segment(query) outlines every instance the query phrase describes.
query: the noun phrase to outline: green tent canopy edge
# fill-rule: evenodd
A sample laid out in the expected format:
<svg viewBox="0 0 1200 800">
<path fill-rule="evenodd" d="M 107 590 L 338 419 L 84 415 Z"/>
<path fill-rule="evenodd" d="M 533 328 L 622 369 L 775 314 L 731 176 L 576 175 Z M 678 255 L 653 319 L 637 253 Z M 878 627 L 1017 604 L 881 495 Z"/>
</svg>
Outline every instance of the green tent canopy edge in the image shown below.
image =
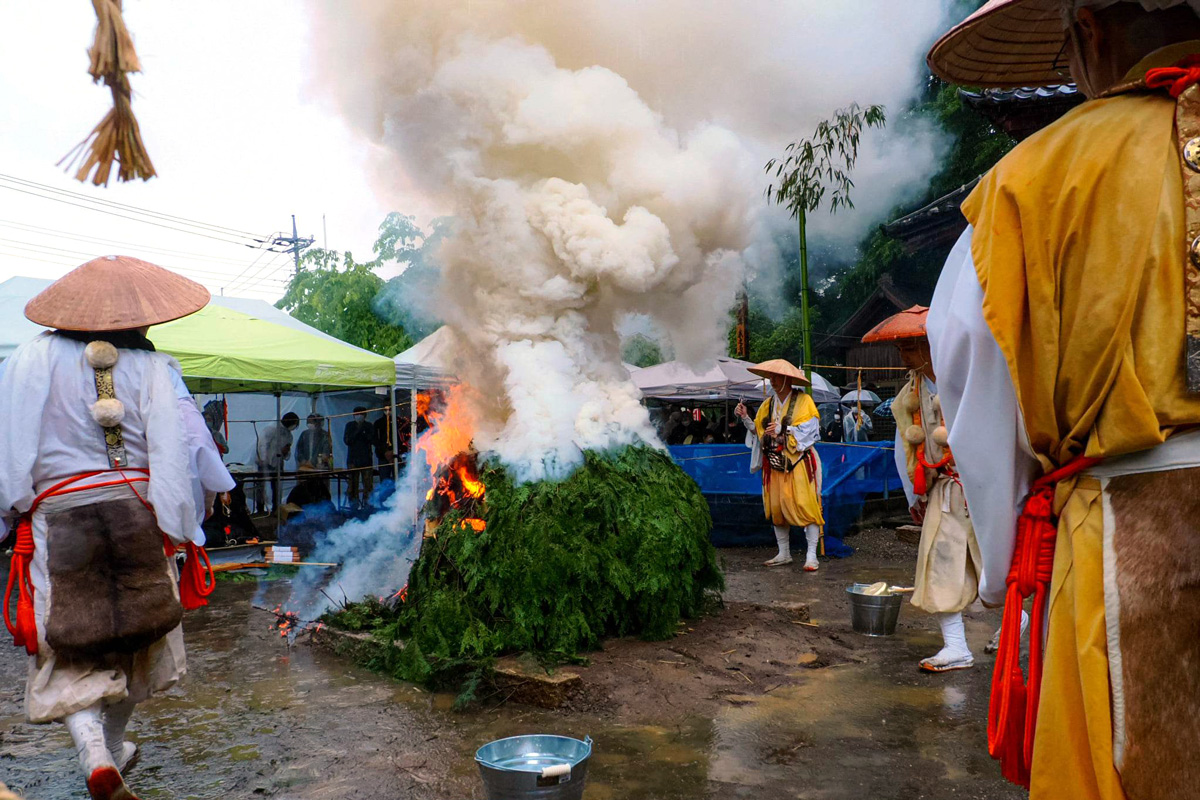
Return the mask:
<svg viewBox="0 0 1200 800">
<path fill-rule="evenodd" d="M 342 343 L 258 318 L 211 303 L 197 313 L 172 322 L 154 326 L 149 335 L 158 350 L 172 354 L 180 363 L 186 384 L 192 392 L 210 394 L 240 392 L 319 392 L 395 385 L 395 366 L 392 359 Z"/>
</svg>

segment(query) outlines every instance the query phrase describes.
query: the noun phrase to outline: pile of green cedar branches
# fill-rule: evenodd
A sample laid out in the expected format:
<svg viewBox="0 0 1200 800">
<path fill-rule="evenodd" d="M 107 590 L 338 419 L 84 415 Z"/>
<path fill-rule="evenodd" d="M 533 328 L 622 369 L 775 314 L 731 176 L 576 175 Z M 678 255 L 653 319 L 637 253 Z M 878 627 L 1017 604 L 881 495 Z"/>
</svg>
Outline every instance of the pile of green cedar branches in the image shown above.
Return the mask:
<svg viewBox="0 0 1200 800">
<path fill-rule="evenodd" d="M 697 485 L 665 453 L 640 445 L 607 453 L 585 453 L 585 463 L 565 481 L 519 484 L 497 463 L 482 464 L 480 477 L 486 486 L 486 499 L 471 513 L 486 520 L 486 529 L 479 533 L 463 523 L 464 514 L 454 510 L 441 519 L 434 538 L 427 539 L 410 575 L 406 602 L 392 608 L 377 601 L 353 604 L 326 616 L 325 622 L 339 629 L 371 632 L 379 643 L 401 642 L 403 647 L 382 646 L 371 651 L 368 665 L 404 680 L 445 687 L 476 681 L 498 655 L 527 652 L 549 664 L 570 662 L 597 648 L 604 637 L 634 635 L 653 640 L 672 637 L 681 619 L 696 617 L 718 601 L 723 579 L 709 536 L 712 524 L 708 506 Z"/>
</svg>

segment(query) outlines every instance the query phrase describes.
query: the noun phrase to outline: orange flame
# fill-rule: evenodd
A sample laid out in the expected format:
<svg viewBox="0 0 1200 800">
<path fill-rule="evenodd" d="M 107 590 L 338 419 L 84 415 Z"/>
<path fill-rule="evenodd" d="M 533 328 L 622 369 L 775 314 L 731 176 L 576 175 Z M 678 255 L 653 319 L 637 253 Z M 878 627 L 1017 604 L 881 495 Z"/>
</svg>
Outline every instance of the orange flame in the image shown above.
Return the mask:
<svg viewBox="0 0 1200 800">
<path fill-rule="evenodd" d="M 483 496 L 485 492 L 485 485 L 473 477 L 465 464 L 457 469 L 458 475 L 464 489 L 470 497 L 478 499 Z"/>
<path fill-rule="evenodd" d="M 480 533 L 487 529 L 486 523 L 484 520 L 476 518 L 468 518 L 463 520 L 461 527 L 465 528 L 469 527 L 477 533 Z"/>
<path fill-rule="evenodd" d="M 435 474 L 458 454 L 469 451 L 475 428 L 474 415 L 466 396 L 466 389 L 456 385 L 445 394 L 444 405 L 440 408 L 434 406 L 427 395 L 418 395 L 417 411 L 428 419 L 432 429 L 422 436 L 416 447 L 424 453 L 431 473 Z"/>
</svg>

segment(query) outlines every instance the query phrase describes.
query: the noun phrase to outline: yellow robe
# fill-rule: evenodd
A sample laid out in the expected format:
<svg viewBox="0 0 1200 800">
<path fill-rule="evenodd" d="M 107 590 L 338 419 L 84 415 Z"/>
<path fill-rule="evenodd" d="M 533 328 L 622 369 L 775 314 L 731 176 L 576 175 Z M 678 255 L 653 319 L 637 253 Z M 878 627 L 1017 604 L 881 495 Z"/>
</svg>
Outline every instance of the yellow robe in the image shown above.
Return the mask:
<svg viewBox="0 0 1200 800">
<path fill-rule="evenodd" d="M 815 460 L 817 480 L 810 480 L 804 464 L 797 464 L 803 454 L 798 448 L 795 438 L 788 433 L 785 453 L 789 462 L 797 465 L 788 473 L 770 470 L 765 452 L 763 456 L 763 470 L 764 474 L 763 497 L 765 517 L 775 525 L 806 526 L 810 524 L 824 525 L 819 486 L 820 466 L 819 458 Z M 819 413 L 810 394 L 800 393 L 795 404 L 791 424 L 797 426 L 814 419 L 819 419 Z M 787 404 L 776 399 L 763 402 L 756 415 L 755 427 L 759 440 L 763 437 L 766 426 L 770 423 L 773 403 L 780 405 L 780 415 Z"/>
<path fill-rule="evenodd" d="M 1137 92 L 1090 101 L 1021 144 L 991 171 L 962 206 L 973 227 L 972 255 L 984 293 L 983 314 L 1004 355 L 1033 451 L 1047 471 L 1080 455 L 1109 457 L 1155 447 L 1180 428 L 1200 424 L 1200 398 L 1186 394 L 1184 363 L 1184 272 L 1185 230 L 1179 157 L 1173 135 L 1175 104 L 1167 95 Z M 1125 796 L 1113 759 L 1113 730 L 1104 599 L 1103 531 L 1104 513 L 1099 481 L 1088 477 L 1059 485 L 1056 501 L 1061 516 L 1050 597 L 1050 621 L 1033 762 L 1031 800 L 1122 800 Z M 1175 62 L 1178 52 L 1139 65 L 1139 70 Z"/>
</svg>

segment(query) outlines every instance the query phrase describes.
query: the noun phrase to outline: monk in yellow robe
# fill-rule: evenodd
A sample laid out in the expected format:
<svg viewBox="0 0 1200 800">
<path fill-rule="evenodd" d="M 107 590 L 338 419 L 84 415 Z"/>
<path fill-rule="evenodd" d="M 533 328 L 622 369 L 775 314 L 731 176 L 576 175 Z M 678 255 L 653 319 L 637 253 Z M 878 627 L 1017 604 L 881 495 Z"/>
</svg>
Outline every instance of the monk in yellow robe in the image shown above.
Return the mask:
<svg viewBox="0 0 1200 800">
<path fill-rule="evenodd" d="M 783 566 L 792 562 L 790 551 L 790 533 L 792 525 L 805 529 L 807 549 L 804 571 L 818 570 L 817 550 L 824 522 L 820 500 L 821 464 L 814 445 L 820 438 L 819 413 L 811 396 L 796 387 L 809 383 L 803 373 L 784 359 L 775 359 L 750 368 L 752 373 L 768 378 L 772 388 L 772 396 L 762 403 L 752 423 L 745 405 L 740 403 L 735 411 L 750 431 L 747 444 L 753 449 L 752 470 L 761 466 L 763 478 L 763 499 L 765 515 L 774 527 L 778 549 L 777 555 L 766 562 L 767 566 Z"/>
<path fill-rule="evenodd" d="M 1089 101 L 1019 145 L 985 176 L 961 208 L 970 225 L 946 263 L 926 323 L 951 445 L 965 487 L 983 563 L 978 592 L 985 603 L 1006 605 L 988 740 L 1009 779 L 1029 785 L 1033 800 L 1138 800 L 1195 796 L 1200 790 L 1200 635 L 1200 434 L 1200 199 L 1200 3 L 1196 0 L 993 0 L 934 45 L 929 64 L 945 80 L 975 86 L 1062 84 L 1065 66 Z M 1043 673 L 1031 672 L 1029 704 L 1020 697 L 1014 631 L 1023 596 L 1034 597 L 1031 648 L 1045 644 Z M 1017 536 L 1017 508 L 1029 496 Z"/>
</svg>

